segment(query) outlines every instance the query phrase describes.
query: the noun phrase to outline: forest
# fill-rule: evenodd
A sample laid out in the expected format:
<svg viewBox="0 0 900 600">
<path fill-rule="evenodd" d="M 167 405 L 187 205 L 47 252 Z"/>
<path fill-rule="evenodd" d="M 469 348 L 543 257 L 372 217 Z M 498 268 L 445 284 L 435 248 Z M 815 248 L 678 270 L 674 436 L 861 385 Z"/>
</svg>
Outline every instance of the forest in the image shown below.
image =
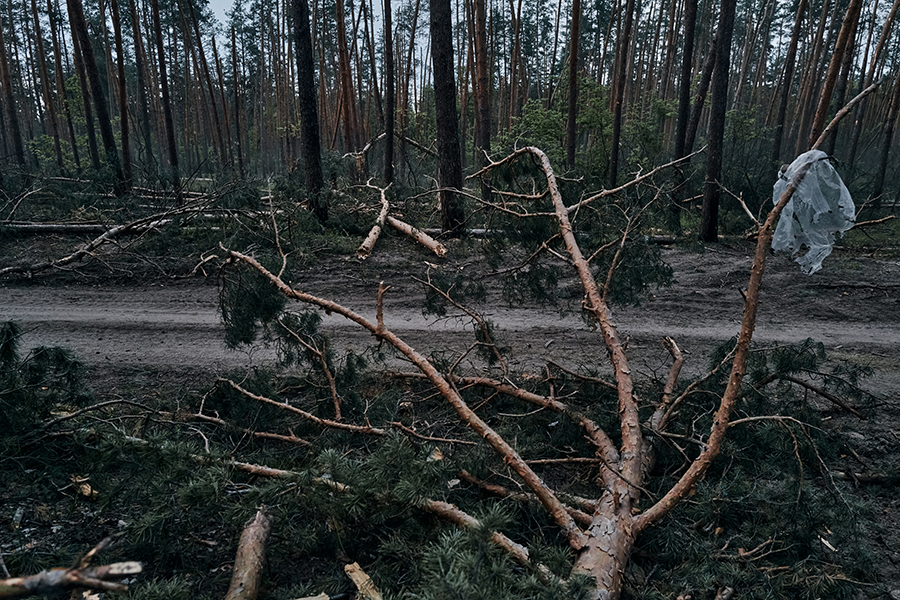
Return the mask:
<svg viewBox="0 0 900 600">
<path fill-rule="evenodd" d="M 0 599 L 105 592 L 133 600 L 556 599 L 900 598 L 899 429 L 900 319 L 895 129 L 900 113 L 900 0 L 595 0 L 383 0 L 235 0 L 223 24 L 202 0 L 0 0 L 0 474 Z"/>
</svg>

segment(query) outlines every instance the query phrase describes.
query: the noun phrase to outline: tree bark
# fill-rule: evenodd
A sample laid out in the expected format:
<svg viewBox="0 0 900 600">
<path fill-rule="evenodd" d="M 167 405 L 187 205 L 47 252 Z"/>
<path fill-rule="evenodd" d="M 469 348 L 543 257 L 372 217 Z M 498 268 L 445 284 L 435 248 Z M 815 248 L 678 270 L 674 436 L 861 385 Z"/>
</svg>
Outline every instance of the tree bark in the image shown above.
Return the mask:
<svg viewBox="0 0 900 600">
<path fill-rule="evenodd" d="M 144 146 L 144 152 L 148 159 L 147 163 L 152 165 L 155 161 L 151 134 L 150 119 L 150 108 L 147 96 L 147 84 L 145 74 L 147 67 L 147 56 L 144 46 L 138 13 L 135 0 L 129 0 L 129 9 L 132 28 L 132 37 L 134 41 L 135 60 L 139 114 L 139 123 Z"/>
<path fill-rule="evenodd" d="M 69 135 L 69 140 L 76 168 L 79 172 L 81 169 L 81 162 L 67 95 L 63 76 L 62 55 L 56 25 L 56 20 L 57 16 L 54 12 L 51 0 L 47 0 L 47 8 L 50 26 L 55 65 L 55 75 L 58 98 L 62 105 L 66 118 Z"/>
<path fill-rule="evenodd" d="M 395 114 L 396 103 L 395 96 L 395 83 L 392 16 L 392 5 L 391 0 L 384 0 L 384 53 L 385 73 L 384 86 L 385 90 L 384 101 L 384 117 L 386 137 L 385 143 L 384 176 L 385 184 L 390 185 L 394 180 L 394 144 Z"/>
<path fill-rule="evenodd" d="M 265 564 L 265 553 L 266 545 L 274 520 L 265 507 L 260 507 L 254 518 L 246 523 L 238 544 L 231 583 L 224 600 L 255 600 L 258 594 L 262 574 Z"/>
<path fill-rule="evenodd" d="M 684 40 L 681 70 L 679 82 L 679 100 L 677 126 L 674 144 L 674 159 L 683 158 L 687 153 L 686 142 L 691 103 L 691 90 L 692 68 L 698 0 L 685 0 L 684 25 Z M 676 190 L 672 198 L 669 209 L 669 227 L 676 233 L 681 234 L 681 202 L 685 195 L 684 187 L 686 180 L 683 166 L 675 170 Z"/>
<path fill-rule="evenodd" d="M 158 0 L 151 0 L 151 8 L 157 53 L 159 74 L 159 83 L 161 90 L 167 152 L 169 164 L 172 171 L 172 181 L 176 202 L 180 204 L 182 200 L 182 195 L 177 148 L 174 127 L 174 123 L 171 106 L 163 36 Z"/>
<path fill-rule="evenodd" d="M 111 7 L 114 30 L 114 35 L 117 57 L 117 78 L 118 88 L 117 93 L 120 118 L 120 124 L 123 172 L 123 185 L 124 191 L 130 191 L 133 179 L 131 161 L 131 153 L 130 142 L 127 93 L 124 62 L 124 48 L 118 0 L 111 0 Z"/>
<path fill-rule="evenodd" d="M 301 153 L 303 158 L 305 176 L 310 208 L 322 223 L 328 219 L 328 203 L 320 194 L 324 184 L 321 162 L 321 151 L 317 110 L 317 98 L 313 68 L 314 62 L 310 30 L 309 9 L 307 0 L 292 0 L 299 89 L 299 104 L 301 123 Z"/>
<path fill-rule="evenodd" d="M 884 190 L 884 186 L 891 144 L 894 134 L 895 123 L 900 113 L 900 68 L 895 78 L 887 117 L 882 127 L 882 143 L 880 151 L 880 158 L 878 170 L 876 174 L 872 195 L 875 200 L 875 206 L 880 207 L 882 199 L 881 197 Z"/>
<path fill-rule="evenodd" d="M 618 175 L 618 169 L 619 149 L 622 125 L 623 105 L 624 101 L 629 50 L 631 43 L 635 0 L 627 0 L 625 11 L 623 29 L 617 60 L 613 106 L 613 126 L 611 140 L 607 187 L 612 188 L 616 186 Z"/>
<path fill-rule="evenodd" d="M 37 52 L 38 67 L 41 81 L 41 88 L 45 110 L 45 118 L 49 135 L 53 138 L 57 165 L 59 171 L 64 171 L 64 166 L 55 108 L 52 96 L 49 76 L 46 64 L 42 33 L 38 13 L 36 0 L 31 0 L 31 4 Z"/>
<path fill-rule="evenodd" d="M 819 102 L 809 137 L 810 147 L 820 135 L 824 126 L 828 111 L 831 104 L 832 96 L 842 64 L 844 54 L 847 50 L 848 43 L 859 19 L 862 0 L 851 0 L 846 12 L 829 66 L 822 92 L 819 97 Z"/>
<path fill-rule="evenodd" d="M 238 171 L 241 178 L 245 177 L 242 141 L 242 132 L 240 116 L 241 114 L 239 86 L 239 75 L 236 46 L 236 34 L 234 24 L 231 27 L 233 86 L 234 98 L 234 113 L 235 131 L 237 150 L 237 161 Z"/>
<path fill-rule="evenodd" d="M 430 0 L 431 55 L 433 64 L 435 98 L 441 99 L 436 105 L 435 113 L 437 138 L 439 194 L 441 214 L 442 230 L 452 235 L 459 235 L 464 221 L 462 207 L 456 190 L 461 190 L 463 186 L 460 157 L 454 71 L 452 36 L 452 16 L 450 0 Z"/>
<path fill-rule="evenodd" d="M 10 69 L 11 64 L 8 57 L 6 43 L 4 39 L 3 24 L 0 20 L 0 82 L 3 88 L 3 104 L 6 114 L 13 146 L 13 153 L 16 161 L 23 170 L 26 168 L 25 153 L 17 111 L 15 98 L 13 93 L 12 80 Z"/>
<path fill-rule="evenodd" d="M 577 131 L 577 121 L 578 61 L 581 13 L 581 0 L 573 0 L 570 33 L 570 39 L 568 97 L 566 152 L 566 159 L 568 168 L 574 168 Z M 634 6 L 632 1 L 630 6 Z"/>
<path fill-rule="evenodd" d="M 704 188 L 699 238 L 702 242 L 717 242 L 718 222 L 719 188 L 722 175 L 722 155 L 723 151 L 731 45 L 735 16 L 736 0 L 723 0 L 721 10 L 717 34 L 716 60 L 713 76 L 713 89 L 710 116 L 707 157 L 707 169 Z"/>
<path fill-rule="evenodd" d="M 67 0 L 70 18 L 77 37 L 76 42 L 79 46 L 86 73 L 91 89 L 91 93 L 106 157 L 107 162 L 113 171 L 115 179 L 114 187 L 116 195 L 121 195 L 127 187 L 119 159 L 109 114 L 90 37 L 84 15 L 81 0 Z"/>
<path fill-rule="evenodd" d="M 797 11 L 785 60 L 781 88 L 781 93 L 779 101 L 779 107 L 773 134 L 773 144 L 771 160 L 776 167 L 780 162 L 781 148 L 788 101 L 791 95 L 791 89 L 796 61 L 797 47 L 807 0 L 800 0 Z"/>
<path fill-rule="evenodd" d="M 475 92 L 475 102 L 477 123 L 476 128 L 477 136 L 476 143 L 477 165 L 486 166 L 491 149 L 491 105 L 490 100 L 491 94 L 488 64 L 486 15 L 485 0 L 474 0 L 474 30 L 475 76 L 476 81 Z M 481 179 L 482 200 L 490 203 L 492 196 L 489 180 Z"/>
</svg>

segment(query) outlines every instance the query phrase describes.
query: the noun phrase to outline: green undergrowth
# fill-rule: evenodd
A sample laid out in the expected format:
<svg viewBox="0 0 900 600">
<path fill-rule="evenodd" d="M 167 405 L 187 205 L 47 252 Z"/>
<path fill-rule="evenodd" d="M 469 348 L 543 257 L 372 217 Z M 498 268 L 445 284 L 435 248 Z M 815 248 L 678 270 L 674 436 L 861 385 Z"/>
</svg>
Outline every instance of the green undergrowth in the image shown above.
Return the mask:
<svg viewBox="0 0 900 600">
<path fill-rule="evenodd" d="M 44 426 L 96 401 L 86 389 L 70 356 L 49 351 L 17 352 L 18 329 L 5 324 L 1 347 L 0 406 L 13 424 L 0 433 L 0 464 L 6 485 L 0 498 L 0 519 L 5 524 L 0 540 L 7 566 L 16 575 L 69 564 L 108 534 L 118 542 L 101 560 L 141 560 L 147 570 L 132 583 L 126 599 L 220 598 L 227 587 L 237 539 L 245 522 L 263 505 L 275 515 L 261 599 L 282 599 L 353 591 L 342 565 L 358 561 L 387 598 L 422 599 L 493 598 L 581 598 L 589 587 L 583 579 L 571 576 L 573 555 L 556 525 L 536 502 L 497 498 L 459 475 L 464 470 L 477 479 L 518 492 L 520 488 L 508 467 L 473 434 L 429 385 L 414 379 L 385 377 L 377 351 L 363 356 L 334 353 L 312 313 L 280 314 L 267 324 L 282 353 L 283 371 L 231 373 L 228 378 L 250 392 L 331 420 L 335 406 L 322 363 L 312 348 L 322 352 L 342 401 L 342 422 L 377 429 L 368 434 L 323 427 L 273 405 L 254 400 L 223 380 L 211 380 L 185 394 L 146 395 L 134 404 L 112 405 Z M 720 587 L 733 586 L 746 598 L 848 598 L 870 579 L 866 538 L 872 533 L 871 508 L 845 484 L 830 477 L 840 445 L 802 391 L 780 377 L 791 375 L 815 376 L 819 386 L 848 397 L 867 371 L 849 366 L 825 372 L 823 346 L 811 342 L 755 351 L 748 367 L 748 384 L 734 418 L 777 414 L 783 418 L 736 425 L 708 475 L 667 519 L 640 538 L 627 572 L 625 598 L 671 598 L 687 592 L 701 598 Z M 463 388 L 464 399 L 527 458 L 557 459 L 594 456 L 581 430 L 566 418 L 481 388 Z M 657 439 L 657 459 L 647 492 L 656 499 L 678 478 L 708 427 L 725 376 L 717 372 L 685 398 L 672 438 Z M 615 396 L 604 386 L 556 372 L 552 378 L 515 382 L 538 393 L 554 393 L 617 437 Z M 549 486 L 562 494 L 596 498 L 597 465 L 561 463 L 534 466 Z M 496 548 L 488 539 L 495 529 L 528 548 L 532 557 L 565 582 L 546 583 Z M 461 530 L 421 509 L 426 500 L 449 501 L 482 521 L 480 530 Z M 235 468 L 233 460 L 291 471 L 285 478 L 265 478 Z M 299 443 L 253 437 L 252 430 L 300 438 Z M 659 396 L 661 381 L 638 389 L 644 399 Z M 714 368 L 734 345 L 730 340 L 710 360 Z M 136 387 L 153 379 L 153 374 L 132 374 Z M 191 416 L 201 411 L 225 426 Z M 865 410 L 867 399 L 862 393 L 853 401 Z M 134 398 L 134 391 L 122 387 L 120 398 Z"/>
</svg>

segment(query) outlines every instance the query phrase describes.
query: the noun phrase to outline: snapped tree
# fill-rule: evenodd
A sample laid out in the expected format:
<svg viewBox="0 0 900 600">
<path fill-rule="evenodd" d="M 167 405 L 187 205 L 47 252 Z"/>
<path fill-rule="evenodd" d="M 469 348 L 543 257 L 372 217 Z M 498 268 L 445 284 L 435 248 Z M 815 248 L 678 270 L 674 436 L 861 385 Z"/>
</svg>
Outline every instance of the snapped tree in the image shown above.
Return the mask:
<svg viewBox="0 0 900 600">
<path fill-rule="evenodd" d="M 550 161 L 540 149 L 527 146 L 479 171 L 475 176 L 484 176 L 502 169 L 530 170 L 546 186 L 536 194 L 518 197 L 536 202 L 549 197 L 549 210 L 531 210 L 507 197 L 495 207 L 523 221 L 545 221 L 549 237 L 535 254 L 546 251 L 572 265 L 583 292 L 583 309 L 602 335 L 614 372 L 614 381 L 603 384 L 615 390 L 617 425 L 614 429 L 554 396 L 533 393 L 504 380 L 455 374 L 461 358 L 449 366 L 427 357 L 385 326 L 383 303 L 389 288 L 382 283 L 377 292 L 374 322 L 341 304 L 287 284 L 284 277 L 288 257 L 282 253 L 280 271 L 269 270 L 252 255 L 223 247 L 231 263 L 248 267 L 286 298 L 347 318 L 399 352 L 419 373 L 406 375 L 428 381 L 455 412 L 460 422 L 476 434 L 516 475 L 521 486 L 538 501 L 565 538 L 574 556 L 573 576 L 590 582 L 589 599 L 615 600 L 623 592 L 623 574 L 638 538 L 678 506 L 702 479 L 722 449 L 736 404 L 748 390 L 743 384 L 748 365 L 762 279 L 776 221 L 809 168 L 800 169 L 758 231 L 756 250 L 747 286 L 742 323 L 736 343 L 718 367 L 730 364 L 730 373 L 717 405 L 711 411 L 709 430 L 684 471 L 662 492 L 650 497 L 651 474 L 660 437 L 670 435 L 690 390 L 677 394 L 683 357 L 672 339 L 665 341 L 673 360 L 660 401 L 650 406 L 637 397 L 632 365 L 621 337 L 610 318 L 609 301 L 615 290 L 616 271 L 625 260 L 635 227 L 648 205 L 631 207 L 617 238 L 586 257 L 572 220 L 603 200 L 622 193 L 656 174 L 663 166 L 613 190 L 601 191 L 566 206 Z M 589 442 L 599 469 L 593 497 L 576 499 L 559 491 L 517 451 L 518 444 L 501 433 L 474 409 L 460 390 L 480 386 L 566 416 Z M 335 419 L 321 418 L 296 408 L 285 408 L 324 427 L 371 435 L 387 435 L 388 431 L 368 423 L 356 425 L 341 421 L 340 400 L 318 341 L 305 337 L 302 346 L 317 358 L 333 392 Z M 453 286 L 444 290 L 427 279 L 427 289 L 475 319 L 478 342 L 473 347 L 487 348 L 502 363 L 502 354 L 492 340 L 490 325 L 454 297 Z M 417 507 L 463 527 L 481 527 L 479 520 L 447 502 L 426 498 L 418 500 Z M 532 563 L 527 549 L 496 530 L 489 539 L 547 581 L 559 583 L 559 578 L 544 567 Z M 304 329 L 296 320 L 278 318 L 283 302 L 267 302 L 269 316 L 259 313 L 250 318 L 273 321 L 299 339 Z M 274 406 L 283 405 L 230 382 L 230 386 L 245 397 Z M 241 315 L 225 301 L 222 308 L 226 323 L 234 323 Z M 846 106 L 813 146 L 818 147 L 850 107 Z M 604 269 L 596 269 L 601 256 L 605 256 Z"/>
</svg>

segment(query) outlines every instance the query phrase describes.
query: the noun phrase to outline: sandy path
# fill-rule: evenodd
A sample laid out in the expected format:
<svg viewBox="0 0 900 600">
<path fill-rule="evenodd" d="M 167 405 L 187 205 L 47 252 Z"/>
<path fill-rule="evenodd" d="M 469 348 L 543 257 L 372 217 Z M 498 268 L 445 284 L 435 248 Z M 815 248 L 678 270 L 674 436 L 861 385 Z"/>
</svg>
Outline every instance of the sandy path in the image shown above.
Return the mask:
<svg viewBox="0 0 900 600">
<path fill-rule="evenodd" d="M 216 370 L 269 363 L 275 358 L 272 350 L 260 347 L 251 352 L 227 350 L 217 307 L 217 289 L 207 281 L 190 280 L 161 285 L 52 286 L 11 280 L 0 283 L 0 319 L 18 321 L 26 331 L 25 346 L 60 345 L 71 349 L 89 365 L 176 367 L 187 366 Z M 795 265 L 777 256 L 770 264 L 755 340 L 763 344 L 798 342 L 810 337 L 822 342 L 837 357 L 853 357 L 870 362 L 878 369 L 879 388 L 900 388 L 900 294 L 890 284 L 900 280 L 900 264 L 855 259 L 851 265 L 834 259 L 822 276 L 811 278 L 800 275 Z M 676 251 L 668 253 L 679 281 L 672 287 L 659 290 L 639 307 L 618 308 L 612 313 L 623 337 L 631 336 L 630 348 L 634 363 L 654 370 L 663 368 L 668 359 L 658 340 L 670 334 L 688 354 L 688 370 L 702 371 L 711 346 L 738 333 L 742 301 L 738 289 L 743 284 L 749 257 L 737 251 L 708 252 L 700 255 Z M 548 358 L 578 366 L 603 366 L 606 362 L 601 340 L 571 308 L 566 314 L 533 306 L 513 309 L 495 303 L 483 311 L 497 325 L 499 344 L 509 347 L 510 363 L 518 370 L 537 369 Z M 460 351 L 472 343 L 471 329 L 461 320 L 424 317 L 419 309 L 421 292 L 401 276 L 393 276 L 400 282 L 388 296 L 385 307 L 386 325 L 426 353 L 444 348 Z M 374 319 L 373 297 L 376 284 L 374 278 L 336 275 L 354 267 L 344 265 L 318 270 L 319 282 L 306 281 L 305 288 L 343 301 L 363 315 Z M 372 337 L 337 316 L 325 318 L 324 327 L 332 333 L 335 348 L 361 351 L 371 344 Z"/>
</svg>

